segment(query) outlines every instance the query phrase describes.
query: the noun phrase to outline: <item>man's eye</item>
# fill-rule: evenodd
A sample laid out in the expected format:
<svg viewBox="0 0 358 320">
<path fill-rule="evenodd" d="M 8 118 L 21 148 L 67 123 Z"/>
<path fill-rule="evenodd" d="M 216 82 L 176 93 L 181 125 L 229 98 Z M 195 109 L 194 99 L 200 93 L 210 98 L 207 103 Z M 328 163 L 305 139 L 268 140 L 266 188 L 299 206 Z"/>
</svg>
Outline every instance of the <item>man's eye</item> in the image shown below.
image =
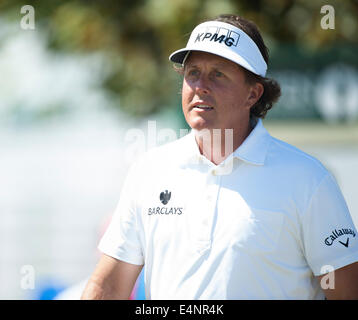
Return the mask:
<svg viewBox="0 0 358 320">
<path fill-rule="evenodd" d="M 198 70 L 192 69 L 193 70 L 189 70 L 188 73 L 189 76 L 194 76 L 198 75 L 199 71 L 198 73 Z"/>
<path fill-rule="evenodd" d="M 222 77 L 223 75 L 223 73 L 219 71 L 215 71 L 215 76 L 218 77 Z"/>
</svg>

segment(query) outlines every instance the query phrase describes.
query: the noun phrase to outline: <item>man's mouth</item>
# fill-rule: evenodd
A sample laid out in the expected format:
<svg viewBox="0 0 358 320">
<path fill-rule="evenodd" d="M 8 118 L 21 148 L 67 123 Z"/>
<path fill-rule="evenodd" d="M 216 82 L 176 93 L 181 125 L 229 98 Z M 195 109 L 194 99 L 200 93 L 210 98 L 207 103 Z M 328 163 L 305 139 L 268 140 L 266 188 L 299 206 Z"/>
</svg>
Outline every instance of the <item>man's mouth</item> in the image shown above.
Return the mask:
<svg viewBox="0 0 358 320">
<path fill-rule="evenodd" d="M 195 109 L 197 109 L 205 111 L 213 110 L 214 108 L 210 106 L 202 104 L 197 104 L 199 105 L 195 105 L 194 108 Z"/>
</svg>

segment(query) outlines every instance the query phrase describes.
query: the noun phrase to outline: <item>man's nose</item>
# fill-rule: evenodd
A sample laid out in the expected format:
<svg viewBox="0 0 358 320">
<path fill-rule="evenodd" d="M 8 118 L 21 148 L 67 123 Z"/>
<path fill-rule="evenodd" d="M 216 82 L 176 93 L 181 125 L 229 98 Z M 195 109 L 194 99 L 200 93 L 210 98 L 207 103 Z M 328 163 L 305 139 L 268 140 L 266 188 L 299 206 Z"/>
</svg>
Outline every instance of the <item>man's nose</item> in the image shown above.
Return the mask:
<svg viewBox="0 0 358 320">
<path fill-rule="evenodd" d="M 196 82 L 196 90 L 197 92 L 202 94 L 206 94 L 210 93 L 210 89 L 209 80 L 205 75 L 201 75 Z"/>
</svg>

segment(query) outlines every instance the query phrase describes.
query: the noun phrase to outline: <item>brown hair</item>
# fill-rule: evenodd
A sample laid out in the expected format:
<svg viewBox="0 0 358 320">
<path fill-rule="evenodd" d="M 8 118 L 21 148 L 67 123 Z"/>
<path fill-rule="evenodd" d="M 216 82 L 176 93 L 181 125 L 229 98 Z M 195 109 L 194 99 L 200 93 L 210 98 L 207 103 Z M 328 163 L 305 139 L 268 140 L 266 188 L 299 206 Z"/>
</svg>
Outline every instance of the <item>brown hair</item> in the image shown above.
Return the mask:
<svg viewBox="0 0 358 320">
<path fill-rule="evenodd" d="M 273 105 L 278 100 L 281 95 L 281 90 L 280 86 L 276 80 L 270 78 L 259 76 L 244 68 L 242 68 L 245 72 L 246 76 L 246 80 L 250 85 L 258 82 L 262 84 L 264 88 L 264 92 L 260 98 L 251 108 L 250 115 L 259 118 L 264 118 Z M 259 49 L 267 65 L 269 61 L 269 53 L 256 24 L 240 16 L 229 14 L 222 14 L 211 20 L 224 22 L 234 25 L 244 31 L 255 43 Z"/>
</svg>

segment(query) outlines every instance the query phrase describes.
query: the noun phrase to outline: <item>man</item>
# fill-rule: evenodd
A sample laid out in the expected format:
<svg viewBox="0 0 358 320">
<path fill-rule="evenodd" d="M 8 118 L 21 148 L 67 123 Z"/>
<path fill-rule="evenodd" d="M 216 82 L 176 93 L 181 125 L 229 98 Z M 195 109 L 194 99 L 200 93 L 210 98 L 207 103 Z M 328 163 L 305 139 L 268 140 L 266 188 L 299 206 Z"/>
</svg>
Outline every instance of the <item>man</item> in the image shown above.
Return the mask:
<svg viewBox="0 0 358 320">
<path fill-rule="evenodd" d="M 358 236 L 343 197 L 333 177 L 319 161 L 292 146 L 270 136 L 263 126 L 261 119 L 279 97 L 280 91 L 278 84 L 273 80 L 265 78 L 268 60 L 267 50 L 254 23 L 233 15 L 224 15 L 199 25 L 193 31 L 186 48 L 174 52 L 170 57 L 171 61 L 181 64 L 179 70 L 183 75 L 182 106 L 185 119 L 192 129 L 191 133 L 176 141 L 149 151 L 132 166 L 125 182 L 117 210 L 109 227 L 99 245 L 103 255 L 91 277 L 83 294 L 82 299 L 128 299 L 138 275 L 145 264 L 146 299 L 325 299 L 358 299 Z"/>
</svg>

